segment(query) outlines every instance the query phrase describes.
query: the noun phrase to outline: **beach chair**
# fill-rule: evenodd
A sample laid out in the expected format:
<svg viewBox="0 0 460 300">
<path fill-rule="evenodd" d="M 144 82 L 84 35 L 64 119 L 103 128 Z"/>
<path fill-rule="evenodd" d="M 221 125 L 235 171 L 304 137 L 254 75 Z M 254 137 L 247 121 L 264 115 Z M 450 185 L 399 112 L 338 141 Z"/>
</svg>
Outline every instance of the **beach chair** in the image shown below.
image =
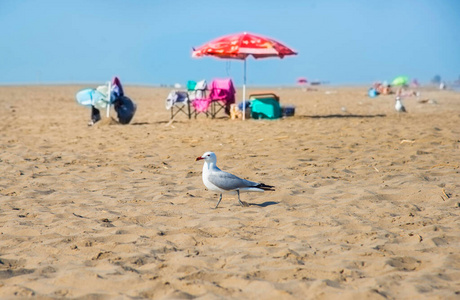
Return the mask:
<svg viewBox="0 0 460 300">
<path fill-rule="evenodd" d="M 187 92 L 189 96 L 190 101 L 192 101 L 196 99 L 202 99 L 207 97 L 207 84 L 206 80 L 202 80 L 197 82 L 193 81 L 188 81 L 187 84 Z"/>
<path fill-rule="evenodd" d="M 166 109 L 171 111 L 171 115 L 170 119 L 172 120 L 176 115 L 182 112 L 183 113 L 188 116 L 189 120 L 191 117 L 191 111 L 189 94 L 185 91 L 181 91 L 173 90 L 168 94 L 167 100 L 166 98 L 165 105 Z"/>
<path fill-rule="evenodd" d="M 235 103 L 235 95 L 236 91 L 233 84 L 232 80 L 228 78 L 224 79 L 214 79 L 211 83 L 209 96 L 210 104 L 210 110 L 211 108 L 210 114 L 212 118 L 215 118 L 218 113 L 222 110 L 224 110 L 226 114 L 230 115 L 230 105 Z"/>
<path fill-rule="evenodd" d="M 193 81 L 189 81 L 187 85 L 189 97 L 193 109 L 192 114 L 196 118 L 198 114 L 203 113 L 208 117 L 210 112 L 208 112 L 210 100 L 207 96 L 207 90 L 208 92 L 207 84 L 206 80 L 202 80 L 193 85 Z"/>
<path fill-rule="evenodd" d="M 194 91 L 197 83 L 198 82 L 191 80 L 190 79 L 187 83 L 187 91 Z"/>
<path fill-rule="evenodd" d="M 273 93 L 260 93 L 256 94 L 250 94 L 249 98 L 251 102 L 251 118 L 256 119 L 277 119 L 282 117 L 282 109 L 281 109 L 279 96 Z"/>
</svg>

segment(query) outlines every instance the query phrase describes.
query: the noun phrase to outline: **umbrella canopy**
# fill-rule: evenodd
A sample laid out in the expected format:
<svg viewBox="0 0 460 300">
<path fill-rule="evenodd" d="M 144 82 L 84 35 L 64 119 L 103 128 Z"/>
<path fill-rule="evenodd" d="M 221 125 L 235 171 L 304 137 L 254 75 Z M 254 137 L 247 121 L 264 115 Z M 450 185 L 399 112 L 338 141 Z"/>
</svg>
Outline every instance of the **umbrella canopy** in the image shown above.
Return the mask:
<svg viewBox="0 0 460 300">
<path fill-rule="evenodd" d="M 257 59 L 261 58 L 274 57 L 282 58 L 288 55 L 296 55 L 297 53 L 281 43 L 273 39 L 259 35 L 244 32 L 220 37 L 205 44 L 197 48 L 193 48 L 192 57 L 215 56 L 214 57 L 226 59 L 237 59 L 244 60 L 243 100 L 243 110 L 245 109 L 246 68 L 246 60 L 248 56 L 252 56 Z M 243 112 L 243 120 L 245 115 L 244 110 Z"/>
<path fill-rule="evenodd" d="M 307 84 L 308 82 L 309 81 L 305 78 L 303 77 L 301 77 L 297 79 L 297 83 L 300 84 Z"/>
<path fill-rule="evenodd" d="M 407 85 L 409 81 L 408 77 L 406 76 L 400 76 L 396 77 L 392 82 L 392 85 L 397 86 Z"/>
<path fill-rule="evenodd" d="M 199 57 L 207 55 L 222 58 L 245 59 L 251 55 L 255 58 L 277 57 L 282 58 L 287 55 L 293 55 L 298 54 L 278 41 L 273 39 L 259 35 L 258 35 L 245 32 L 221 37 L 211 41 L 193 50 L 192 57 Z"/>
</svg>

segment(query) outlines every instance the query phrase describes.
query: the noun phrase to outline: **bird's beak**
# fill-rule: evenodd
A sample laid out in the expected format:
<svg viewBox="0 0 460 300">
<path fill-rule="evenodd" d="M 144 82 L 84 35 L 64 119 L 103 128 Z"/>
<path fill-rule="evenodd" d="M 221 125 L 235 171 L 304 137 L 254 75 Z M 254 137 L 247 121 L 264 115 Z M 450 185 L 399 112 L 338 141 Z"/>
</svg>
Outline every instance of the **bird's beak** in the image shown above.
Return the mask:
<svg viewBox="0 0 460 300">
<path fill-rule="evenodd" d="M 204 158 L 200 156 L 201 157 L 197 157 L 196 160 L 197 161 L 204 159 Z"/>
</svg>

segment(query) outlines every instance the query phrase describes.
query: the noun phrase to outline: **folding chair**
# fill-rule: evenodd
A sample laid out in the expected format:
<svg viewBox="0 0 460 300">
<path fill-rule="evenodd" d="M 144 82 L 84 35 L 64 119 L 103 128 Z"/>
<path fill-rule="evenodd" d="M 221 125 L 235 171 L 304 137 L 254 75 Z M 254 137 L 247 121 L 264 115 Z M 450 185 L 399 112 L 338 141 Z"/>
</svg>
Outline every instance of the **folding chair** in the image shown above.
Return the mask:
<svg viewBox="0 0 460 300">
<path fill-rule="evenodd" d="M 187 91 L 190 93 L 194 91 L 196 86 L 197 82 L 192 80 L 189 80 L 187 83 Z"/>
<path fill-rule="evenodd" d="M 192 81 L 188 81 L 187 84 L 187 90 L 189 97 L 190 101 L 192 101 L 196 99 L 202 99 L 207 97 L 207 84 L 206 80 L 202 80 L 198 82 Z"/>
<path fill-rule="evenodd" d="M 194 85 L 192 80 L 187 83 L 189 98 L 191 102 L 193 109 L 192 115 L 196 118 L 198 114 L 203 113 L 208 117 L 209 100 L 207 96 L 207 83 L 205 79 L 195 83 Z"/>
<path fill-rule="evenodd" d="M 177 114 L 181 112 L 187 115 L 190 120 L 191 116 L 191 112 L 189 94 L 185 91 L 180 91 L 172 90 L 169 94 L 166 100 L 165 105 L 166 109 L 171 111 L 171 115 L 170 119 L 173 119 Z"/>
<path fill-rule="evenodd" d="M 211 84 L 210 90 L 209 97 L 211 104 L 211 110 L 210 114 L 212 118 L 215 118 L 218 113 L 222 110 L 224 110 L 226 114 L 230 115 L 230 105 L 235 103 L 235 95 L 236 91 L 234 87 L 233 83 L 231 79 L 227 78 L 228 79 L 214 79 Z"/>
</svg>

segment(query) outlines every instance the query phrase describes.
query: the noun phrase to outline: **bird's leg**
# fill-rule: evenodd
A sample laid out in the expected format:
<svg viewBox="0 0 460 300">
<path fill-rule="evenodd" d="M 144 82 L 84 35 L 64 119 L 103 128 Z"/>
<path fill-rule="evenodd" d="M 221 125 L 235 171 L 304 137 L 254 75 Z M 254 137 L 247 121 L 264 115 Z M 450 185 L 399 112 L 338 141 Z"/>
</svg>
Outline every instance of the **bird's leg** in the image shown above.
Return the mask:
<svg viewBox="0 0 460 300">
<path fill-rule="evenodd" d="M 244 205 L 240 199 L 240 192 L 241 191 L 237 190 L 238 200 L 240 204 L 240 205 L 244 207 Z"/>
<path fill-rule="evenodd" d="M 216 206 L 215 207 L 216 210 L 217 208 L 220 203 L 222 199 L 222 194 L 221 192 L 220 197 Z"/>
</svg>

